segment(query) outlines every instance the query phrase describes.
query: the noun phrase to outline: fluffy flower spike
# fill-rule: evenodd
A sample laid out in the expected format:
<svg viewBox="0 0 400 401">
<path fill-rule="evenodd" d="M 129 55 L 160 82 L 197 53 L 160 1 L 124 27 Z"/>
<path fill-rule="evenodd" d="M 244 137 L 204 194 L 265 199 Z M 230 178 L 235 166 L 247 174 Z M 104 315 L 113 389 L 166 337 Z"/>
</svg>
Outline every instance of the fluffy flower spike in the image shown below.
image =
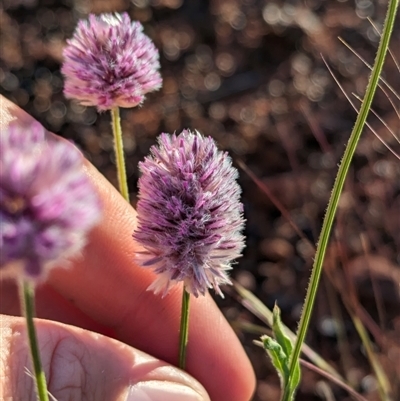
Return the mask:
<svg viewBox="0 0 400 401">
<path fill-rule="evenodd" d="M 227 272 L 231 267 L 231 261 L 240 256 L 244 245 L 244 238 L 241 234 L 244 225 L 243 207 L 239 200 L 241 191 L 236 181 L 238 174 L 227 154 L 218 150 L 214 140 L 209 137 L 203 137 L 200 133 L 184 130 L 179 136 L 164 134 L 159 137 L 158 146 L 151 147 L 151 154 L 139 165 L 142 175 L 139 181 L 138 226 L 133 235 L 134 239 L 144 247 L 145 251 L 137 254 L 137 262 L 145 267 L 151 267 L 158 276 L 156 280 L 149 288 L 155 292 L 166 295 L 171 287 L 178 282 L 183 281 L 186 290 L 197 297 L 206 293 L 207 289 L 213 287 L 218 294 L 223 296 L 219 286 L 223 284 L 231 284 Z"/>
<path fill-rule="evenodd" d="M 21 126 L 13 122 L 8 128 L 2 130 L 0 137 L 0 271 L 3 277 L 24 278 L 34 282 L 44 279 L 50 267 L 81 249 L 85 242 L 86 234 L 100 218 L 100 204 L 94 189 L 82 169 L 83 158 L 77 149 L 65 142 L 52 140 L 46 141 L 44 128 L 38 123 L 34 123 L 29 126 Z"/>
<path fill-rule="evenodd" d="M 67 98 L 77 99 L 81 104 L 88 106 L 97 106 L 98 110 L 106 110 L 116 107 L 134 107 L 143 101 L 146 93 L 159 89 L 163 83 L 159 71 L 159 53 L 152 41 L 144 34 L 142 25 L 136 21 L 132 22 L 126 12 L 122 14 L 102 14 L 98 16 L 91 14 L 87 21 L 83 20 L 79 22 L 72 39 L 68 40 L 63 53 L 64 57 L 64 63 L 61 70 L 65 78 L 64 92 Z"/>
</svg>

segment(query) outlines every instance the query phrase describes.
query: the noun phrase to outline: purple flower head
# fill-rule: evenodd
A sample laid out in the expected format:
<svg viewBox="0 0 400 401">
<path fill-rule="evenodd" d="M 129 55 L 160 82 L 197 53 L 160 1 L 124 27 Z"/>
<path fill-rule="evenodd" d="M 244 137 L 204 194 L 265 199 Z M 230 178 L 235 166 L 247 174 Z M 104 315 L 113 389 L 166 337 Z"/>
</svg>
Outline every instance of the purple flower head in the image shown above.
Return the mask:
<svg viewBox="0 0 400 401">
<path fill-rule="evenodd" d="M 78 24 L 72 39 L 68 40 L 67 45 L 63 52 L 64 58 L 64 63 L 61 70 L 65 78 L 64 92 L 67 98 L 77 99 L 80 103 L 86 106 L 97 106 L 98 110 L 106 110 L 116 107 L 133 107 L 143 102 L 145 93 L 160 89 L 162 82 L 160 72 L 159 53 L 152 41 L 144 34 L 142 25 L 138 21 L 131 22 L 127 13 L 121 14 L 102 14 L 98 16 L 91 14 L 88 21 L 81 20 Z"/>
<path fill-rule="evenodd" d="M 157 294 L 161 292 L 166 296 L 171 286 L 182 280 L 186 290 L 197 297 L 200 294 L 204 295 L 207 289 L 213 287 L 218 294 L 223 296 L 219 286 L 223 284 L 231 284 L 227 272 L 231 267 L 230 262 L 241 255 L 244 244 L 244 238 L 241 234 L 244 224 L 243 207 L 239 200 L 241 191 L 236 181 L 238 174 L 227 154 L 218 150 L 214 140 L 209 137 L 203 137 L 200 133 L 185 130 L 179 135 L 161 134 L 158 145 L 151 148 L 151 155 L 139 165 L 142 175 L 139 181 L 138 226 L 133 235 L 134 239 L 144 247 L 145 251 L 137 253 L 137 261 L 144 267 L 150 266 L 158 276 L 156 280 L 149 288 Z"/>
<path fill-rule="evenodd" d="M 0 137 L 0 274 L 15 278 L 24 277 L 35 282 L 43 279 L 51 266 L 81 249 L 85 242 L 86 234 L 100 219 L 100 204 L 97 196 L 82 168 L 83 159 L 78 150 L 64 141 L 46 140 L 44 128 L 36 122 L 28 126 L 21 126 L 13 122 L 8 128 L 2 130 Z"/>
</svg>

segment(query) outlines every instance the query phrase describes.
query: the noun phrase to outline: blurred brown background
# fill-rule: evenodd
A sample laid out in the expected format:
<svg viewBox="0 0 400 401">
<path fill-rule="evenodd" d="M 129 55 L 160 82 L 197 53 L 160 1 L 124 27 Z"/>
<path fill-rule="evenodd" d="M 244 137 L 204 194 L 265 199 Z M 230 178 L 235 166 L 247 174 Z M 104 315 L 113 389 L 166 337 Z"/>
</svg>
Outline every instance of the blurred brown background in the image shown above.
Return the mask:
<svg viewBox="0 0 400 401">
<path fill-rule="evenodd" d="M 286 324 L 294 330 L 300 313 L 314 252 L 308 241 L 316 242 L 339 162 L 356 116 L 324 64 L 322 54 L 349 95 L 353 92 L 362 98 L 368 79 L 368 68 L 337 39 L 339 35 L 369 63 L 373 63 L 379 37 L 367 17 L 382 27 L 387 1 L 259 0 L 130 0 L 3 0 L 0 18 L 0 91 L 40 121 L 46 128 L 75 141 L 92 163 L 116 185 L 109 116 L 66 100 L 62 94 L 63 80 L 59 72 L 65 40 L 71 36 L 77 21 L 89 13 L 128 11 L 132 19 L 140 20 L 160 51 L 164 83 L 162 90 L 149 96 L 141 108 L 123 110 L 122 114 L 131 198 L 135 204 L 138 163 L 147 153 L 159 133 L 192 128 L 214 137 L 220 146 L 230 152 L 236 165 L 242 161 L 259 179 L 264 191 L 241 169 L 240 174 L 247 225 L 247 248 L 232 273 L 233 277 L 271 307 L 277 301 Z M 369 400 L 377 400 L 376 382 L 362 344 L 352 323 L 348 310 L 361 317 L 392 386 L 394 399 L 400 396 L 400 162 L 368 128 L 360 142 L 344 191 L 307 342 L 339 371 Z M 226 299 L 217 301 L 238 332 L 251 359 L 259 379 L 255 401 L 274 401 L 279 399 L 279 380 L 261 349 L 251 343 L 258 335 L 244 332 L 243 323 L 261 323 L 240 305 L 234 292 L 230 290 Z M 398 96 L 387 90 L 393 105 L 381 90 L 377 93 L 373 109 L 400 138 L 400 71 L 389 57 L 384 68 L 384 76 Z M 297 400 L 350 400 L 346 392 L 305 368 Z M 400 155 L 399 142 L 376 117 L 370 116 L 370 123 L 386 144 Z M 275 196 L 303 234 L 301 238 L 267 195 L 265 189 Z M 400 23 L 396 25 L 391 45 L 395 58 L 400 59 Z"/>
</svg>

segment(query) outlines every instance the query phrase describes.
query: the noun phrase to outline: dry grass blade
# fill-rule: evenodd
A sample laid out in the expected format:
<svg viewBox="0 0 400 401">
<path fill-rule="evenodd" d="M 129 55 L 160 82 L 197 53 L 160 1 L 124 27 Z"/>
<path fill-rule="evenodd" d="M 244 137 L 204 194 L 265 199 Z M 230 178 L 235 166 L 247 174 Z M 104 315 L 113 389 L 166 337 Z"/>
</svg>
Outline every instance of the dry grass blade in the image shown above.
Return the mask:
<svg viewBox="0 0 400 401">
<path fill-rule="evenodd" d="M 300 364 L 315 372 L 329 380 L 345 390 L 355 399 L 359 401 L 368 401 L 368 400 L 358 393 L 352 388 L 342 381 L 333 376 L 316 366 L 309 362 L 304 360 L 305 359 L 300 359 Z"/>
<path fill-rule="evenodd" d="M 387 92 L 380 83 L 378 86 L 382 91 L 383 92 L 390 103 L 398 118 L 400 119 L 400 111 L 392 99 Z M 371 71 L 372 67 L 369 63 L 368 63 L 346 42 L 341 38 L 337 38 L 358 58 L 363 62 L 365 66 L 367 66 Z M 381 77 L 380 79 L 386 86 L 395 96 L 396 98 L 400 100 L 400 95 L 395 91 L 393 87 L 390 86 L 385 79 Z M 391 52 L 389 48 L 389 52 L 397 68 L 400 68 L 398 63 L 392 52 Z"/>
<path fill-rule="evenodd" d="M 339 305 L 339 303 L 335 289 L 329 281 L 328 277 L 324 274 L 323 281 L 324 286 L 326 293 L 327 299 L 331 313 L 335 320 L 336 324 L 337 338 L 338 346 L 342 369 L 346 378 L 350 385 L 357 387 L 356 382 L 349 373 L 351 371 L 352 363 L 352 356 L 349 339 L 346 330 L 342 311 Z"/>
<path fill-rule="evenodd" d="M 273 318 L 272 311 L 266 306 L 255 296 L 235 281 L 233 281 L 234 287 L 240 296 L 242 305 L 267 325 L 271 328 Z M 304 343 L 301 350 L 313 363 L 339 380 L 345 382 L 345 380 L 335 369 L 318 354 Z M 295 340 L 296 336 L 290 329 L 284 326 L 286 333 L 293 342 Z"/>
<path fill-rule="evenodd" d="M 372 344 L 368 334 L 364 326 L 361 321 L 355 313 L 351 313 L 351 317 L 358 333 L 366 350 L 367 356 L 371 366 L 375 374 L 378 384 L 378 390 L 382 401 L 391 401 L 392 399 L 390 395 L 391 391 L 390 383 L 381 364 L 373 350 Z"/>
<path fill-rule="evenodd" d="M 385 127 L 395 139 L 400 145 L 400 139 L 396 134 L 382 118 L 371 108 L 371 111 L 377 118 Z M 361 102 L 362 102 L 362 98 L 357 95 L 358 94 L 353 93 L 352 94 L 355 98 Z"/>
<path fill-rule="evenodd" d="M 289 223 L 299 237 L 303 240 L 307 242 L 314 248 L 314 246 L 311 242 L 298 227 L 291 217 L 289 212 L 287 210 L 281 203 L 272 193 L 266 185 L 240 160 L 236 160 L 243 171 L 245 171 L 262 192 L 264 192 L 274 205 L 278 209 L 282 215 Z"/>
<path fill-rule="evenodd" d="M 350 104 L 357 113 L 359 113 L 359 111 L 350 98 L 346 93 L 330 67 L 323 56 L 321 55 L 322 59 L 331 75 L 334 80 Z M 397 154 L 381 137 L 371 126 L 370 124 L 366 122 L 365 124 L 371 131 L 381 142 L 396 158 L 400 160 L 400 155 Z"/>
<path fill-rule="evenodd" d="M 339 41 L 343 43 L 353 54 L 363 62 L 365 66 L 366 66 L 371 70 L 372 70 L 372 66 L 358 53 L 343 39 L 339 36 Z M 396 98 L 400 100 L 400 96 L 395 90 L 384 78 L 380 77 L 380 81 L 391 91 Z M 379 83 L 378 85 L 381 90 L 382 88 L 380 84 Z"/>
<path fill-rule="evenodd" d="M 355 400 L 360 401 L 369 401 L 358 393 L 340 377 L 337 377 L 331 373 L 301 358 L 300 359 L 300 364 L 304 366 L 335 384 L 349 393 Z M 260 348 L 264 348 L 262 342 L 256 340 L 252 342 Z"/>
<path fill-rule="evenodd" d="M 388 50 L 388 51 L 400 74 L 400 65 L 397 60 L 394 56 L 393 53 L 389 47 Z M 380 31 L 370 17 L 367 18 L 368 21 L 374 29 L 378 34 L 380 36 L 381 36 L 381 32 Z"/>
<path fill-rule="evenodd" d="M 324 153 L 332 153 L 332 147 L 327 140 L 325 135 L 317 124 L 316 119 L 310 111 L 308 106 L 306 102 L 301 102 L 299 107 L 301 112 L 305 118 L 310 128 L 312 133 L 319 144 Z"/>
<path fill-rule="evenodd" d="M 365 349 L 369 363 L 375 375 L 377 382 L 377 386 L 381 401 L 391 401 L 391 388 L 389 379 L 381 364 L 379 359 L 374 350 L 373 345 L 366 327 L 373 333 L 372 325 L 380 332 L 380 330 L 373 319 L 368 315 L 359 303 L 356 288 L 349 274 L 349 270 L 344 268 L 346 287 L 343 292 L 343 285 L 333 277 L 333 271 L 328 269 L 328 274 L 330 274 L 331 283 L 335 284 L 336 289 L 342 293 L 342 299 L 351 318 L 358 334 Z M 341 259 L 341 265 L 347 266 L 347 259 L 342 246 L 338 240 L 338 247 Z M 387 347 L 387 343 L 378 332 L 374 336 L 377 342 L 383 349 Z"/>
<path fill-rule="evenodd" d="M 251 323 L 246 321 L 240 320 L 232 322 L 231 321 L 231 326 L 235 329 L 259 336 L 265 335 L 272 336 L 272 331 L 263 326 Z"/>
</svg>

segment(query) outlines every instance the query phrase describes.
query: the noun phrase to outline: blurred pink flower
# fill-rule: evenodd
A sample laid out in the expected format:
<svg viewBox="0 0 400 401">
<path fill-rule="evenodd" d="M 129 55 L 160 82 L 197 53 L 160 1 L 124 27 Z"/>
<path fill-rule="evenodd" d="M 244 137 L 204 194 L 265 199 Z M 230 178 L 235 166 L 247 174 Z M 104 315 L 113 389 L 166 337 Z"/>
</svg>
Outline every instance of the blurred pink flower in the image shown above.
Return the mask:
<svg viewBox="0 0 400 401">
<path fill-rule="evenodd" d="M 0 138 L 0 271 L 3 276 L 17 278 L 21 276 L 35 281 L 42 280 L 50 267 L 78 251 L 84 246 L 87 233 L 100 219 L 101 209 L 97 194 L 83 170 L 83 158 L 77 149 L 63 141 L 46 140 L 44 128 L 38 123 L 34 123 L 29 126 L 21 126 L 13 122 L 8 128 L 2 130 Z"/>
</svg>

